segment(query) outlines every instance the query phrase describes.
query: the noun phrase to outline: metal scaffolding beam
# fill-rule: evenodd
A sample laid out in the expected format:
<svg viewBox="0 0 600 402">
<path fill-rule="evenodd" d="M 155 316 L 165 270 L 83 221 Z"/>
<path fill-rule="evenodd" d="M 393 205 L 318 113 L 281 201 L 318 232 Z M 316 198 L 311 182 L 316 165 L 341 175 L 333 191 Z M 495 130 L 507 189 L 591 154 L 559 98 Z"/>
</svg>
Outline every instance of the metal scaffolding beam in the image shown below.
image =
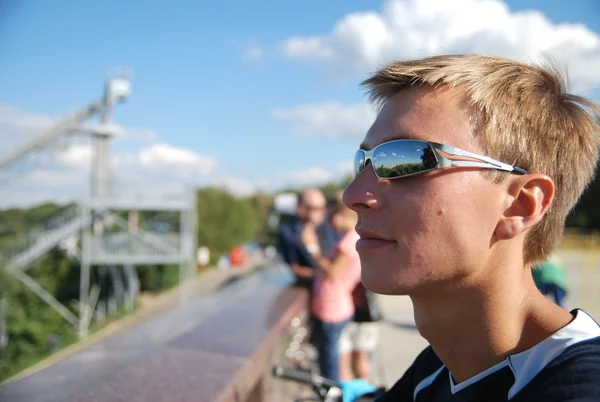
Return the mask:
<svg viewBox="0 0 600 402">
<path fill-rule="evenodd" d="M 13 275 L 43 300 L 56 311 L 68 321 L 75 326 L 79 323 L 79 319 L 36 282 L 20 270 L 13 271 Z"/>
<path fill-rule="evenodd" d="M 5 167 L 21 159 L 33 151 L 46 147 L 58 137 L 72 130 L 76 129 L 78 125 L 102 110 L 106 106 L 104 100 L 99 100 L 84 108 L 68 116 L 37 135 L 31 138 L 15 150 L 6 154 L 0 158 L 0 168 Z"/>
<path fill-rule="evenodd" d="M 130 90 L 130 83 L 128 79 L 122 78 L 114 78 L 107 81 L 103 98 L 93 102 L 88 106 L 74 112 L 28 140 L 14 151 L 8 153 L 0 158 L 0 168 L 5 167 L 21 159 L 31 152 L 48 146 L 60 136 L 79 128 L 80 124 L 98 113 L 104 113 L 106 116 L 109 108 L 113 105 L 124 100 L 129 96 Z"/>
</svg>

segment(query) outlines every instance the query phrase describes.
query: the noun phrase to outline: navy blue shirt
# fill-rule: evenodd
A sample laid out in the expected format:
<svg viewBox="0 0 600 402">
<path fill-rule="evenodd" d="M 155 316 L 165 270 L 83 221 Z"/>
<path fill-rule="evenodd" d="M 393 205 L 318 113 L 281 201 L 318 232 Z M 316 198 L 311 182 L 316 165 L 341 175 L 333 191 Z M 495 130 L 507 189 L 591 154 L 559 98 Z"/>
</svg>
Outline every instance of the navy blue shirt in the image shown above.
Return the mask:
<svg viewBox="0 0 600 402">
<path fill-rule="evenodd" d="M 295 264 L 308 267 L 315 268 L 315 263 L 312 257 L 300 239 L 303 227 L 302 223 L 297 219 L 292 219 L 282 223 L 280 226 L 277 239 L 277 248 L 283 259 L 288 265 Z M 300 285 L 309 286 L 313 281 L 309 279 L 297 278 Z"/>
<path fill-rule="evenodd" d="M 331 224 L 327 220 L 318 226 L 316 230 L 322 254 L 328 256 L 333 248 L 339 241 L 342 238 L 343 234 L 336 231 Z"/>
<path fill-rule="evenodd" d="M 402 378 L 385 394 L 375 400 L 379 402 L 405 401 L 418 402 L 492 402 L 501 401 L 524 402 L 600 402 L 600 326 L 582 310 L 573 310 L 574 320 L 551 336 L 529 350 L 510 356 L 498 364 L 459 384 L 455 384 L 451 374 L 434 352 L 431 347 L 426 348 L 418 357 Z"/>
</svg>

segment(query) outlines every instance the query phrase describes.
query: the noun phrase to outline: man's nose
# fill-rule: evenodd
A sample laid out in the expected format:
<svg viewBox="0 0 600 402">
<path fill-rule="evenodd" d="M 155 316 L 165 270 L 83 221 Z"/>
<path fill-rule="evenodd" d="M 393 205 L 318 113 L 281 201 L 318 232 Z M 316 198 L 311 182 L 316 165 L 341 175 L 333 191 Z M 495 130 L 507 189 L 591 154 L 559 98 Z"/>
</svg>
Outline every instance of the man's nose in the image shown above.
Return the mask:
<svg viewBox="0 0 600 402">
<path fill-rule="evenodd" d="M 382 203 L 378 196 L 377 188 L 380 184 L 372 166 L 370 160 L 363 169 L 346 188 L 343 194 L 343 203 L 349 208 L 357 212 L 373 209 L 380 208 Z"/>
</svg>

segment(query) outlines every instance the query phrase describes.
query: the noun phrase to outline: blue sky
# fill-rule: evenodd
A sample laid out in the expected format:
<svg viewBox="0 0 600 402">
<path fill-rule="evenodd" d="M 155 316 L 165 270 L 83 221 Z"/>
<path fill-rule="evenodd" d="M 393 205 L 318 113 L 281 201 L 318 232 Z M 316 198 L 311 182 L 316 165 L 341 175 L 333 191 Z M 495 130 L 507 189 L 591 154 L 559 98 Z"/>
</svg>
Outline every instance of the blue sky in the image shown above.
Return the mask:
<svg viewBox="0 0 600 402">
<path fill-rule="evenodd" d="M 114 109 L 114 122 L 123 127 L 126 134 L 113 142 L 116 181 L 139 183 L 140 191 L 152 190 L 162 183 L 195 185 L 220 184 L 241 195 L 259 188 L 273 191 L 280 187 L 328 181 L 348 171 L 352 155 L 372 117 L 364 107 L 364 97 L 357 85 L 374 67 L 394 57 L 425 56 L 432 52 L 481 51 L 517 57 L 538 57 L 536 45 L 549 46 L 556 53 L 568 51 L 568 62 L 575 65 L 576 90 L 600 100 L 600 74 L 587 71 L 600 66 L 600 4 L 597 0 L 578 0 L 568 3 L 560 0 L 486 1 L 468 0 L 419 2 L 415 0 L 392 0 L 383 2 L 306 0 L 301 2 L 263 1 L 197 2 L 119 1 L 85 2 L 72 0 L 52 1 L 37 0 L 2 7 L 0 15 L 0 155 L 57 118 L 91 101 L 101 95 L 103 82 L 111 68 L 124 67 L 132 69 L 133 91 L 130 101 Z M 64 200 L 85 193 L 90 153 L 81 145 L 72 147 L 70 153 L 19 171 L 20 179 L 7 181 L 13 195 L 3 200 L 4 205 L 29 204 L 46 199 Z M 462 17 L 461 28 L 467 27 L 459 46 L 448 37 Z M 431 38 L 428 42 L 406 41 L 408 29 Z M 393 24 L 410 14 L 410 28 Z M 375 40 L 383 34 L 394 46 L 383 45 Z M 546 25 L 538 23 L 543 14 L 549 19 Z M 497 10 L 503 4 L 508 7 L 504 15 Z M 481 39 L 489 24 L 489 38 Z M 505 16 L 496 22 L 495 14 Z"/>
</svg>

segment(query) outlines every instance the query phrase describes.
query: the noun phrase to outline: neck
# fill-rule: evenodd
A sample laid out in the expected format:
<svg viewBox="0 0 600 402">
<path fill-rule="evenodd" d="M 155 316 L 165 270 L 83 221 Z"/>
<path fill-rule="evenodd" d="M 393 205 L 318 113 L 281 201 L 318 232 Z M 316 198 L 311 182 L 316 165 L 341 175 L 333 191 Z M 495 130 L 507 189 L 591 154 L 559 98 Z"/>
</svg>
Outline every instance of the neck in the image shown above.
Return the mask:
<svg viewBox="0 0 600 402">
<path fill-rule="evenodd" d="M 484 280 L 471 278 L 457 287 L 445 288 L 441 293 L 439 289 L 416 296 L 410 296 L 413 301 L 416 325 L 422 336 L 427 339 L 438 356 L 451 372 L 456 383 L 461 382 L 498 363 L 510 355 L 524 351 L 534 346 L 568 323 L 572 318 L 570 314 L 547 299 L 536 289 L 530 270 L 521 265 L 511 270 L 505 266 L 489 268 L 482 276 L 490 279 Z"/>
</svg>

